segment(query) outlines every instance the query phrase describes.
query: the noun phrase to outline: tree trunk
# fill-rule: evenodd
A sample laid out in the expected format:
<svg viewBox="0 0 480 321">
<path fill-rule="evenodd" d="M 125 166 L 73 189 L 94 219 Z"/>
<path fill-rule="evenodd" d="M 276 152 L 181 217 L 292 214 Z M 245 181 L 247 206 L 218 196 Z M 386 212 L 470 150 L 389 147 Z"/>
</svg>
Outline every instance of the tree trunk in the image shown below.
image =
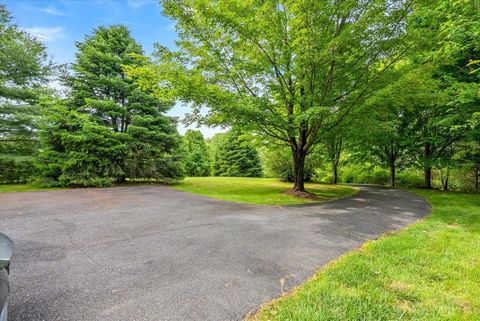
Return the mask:
<svg viewBox="0 0 480 321">
<path fill-rule="evenodd" d="M 118 177 L 116 181 L 116 183 L 121 184 L 125 184 L 127 182 L 126 177 L 127 176 L 123 175 L 119 177 Z"/>
<path fill-rule="evenodd" d="M 444 191 L 448 191 L 449 187 L 449 178 L 448 176 L 443 180 L 442 185 Z"/>
<path fill-rule="evenodd" d="M 430 143 L 426 142 L 424 146 L 424 179 L 425 183 L 424 184 L 426 189 L 430 189 L 432 188 L 431 179 L 432 169 L 430 161 L 431 151 L 431 147 Z"/>
<path fill-rule="evenodd" d="M 336 185 L 337 183 L 338 185 L 338 162 L 332 162 L 332 184 Z"/>
<path fill-rule="evenodd" d="M 343 142 L 341 137 L 335 136 L 331 142 L 327 143 L 327 148 L 330 160 L 332 167 L 332 184 L 336 185 L 337 183 L 338 185 L 338 167 L 339 165 L 342 148 L 342 142 Z"/>
<path fill-rule="evenodd" d="M 479 193 L 480 191 L 479 181 L 480 179 L 480 166 L 477 165 L 475 168 L 475 189 L 476 193 Z"/>
<path fill-rule="evenodd" d="M 305 170 L 305 160 L 306 156 L 304 151 L 303 153 L 303 148 L 300 148 L 293 152 L 294 172 L 294 185 L 293 189 L 294 191 L 305 192 L 304 182 Z"/>
<path fill-rule="evenodd" d="M 450 172 L 448 166 L 444 173 L 442 170 L 441 173 L 442 188 L 444 191 L 448 191 L 449 185 L 449 178 Z"/>
<path fill-rule="evenodd" d="M 424 175 L 425 185 L 424 187 L 428 189 L 431 189 L 432 187 L 431 182 L 431 178 L 432 170 L 431 166 L 426 166 L 424 169 Z"/>
<path fill-rule="evenodd" d="M 394 161 L 390 161 L 390 185 L 391 187 L 395 187 L 396 185 L 396 167 Z"/>
</svg>

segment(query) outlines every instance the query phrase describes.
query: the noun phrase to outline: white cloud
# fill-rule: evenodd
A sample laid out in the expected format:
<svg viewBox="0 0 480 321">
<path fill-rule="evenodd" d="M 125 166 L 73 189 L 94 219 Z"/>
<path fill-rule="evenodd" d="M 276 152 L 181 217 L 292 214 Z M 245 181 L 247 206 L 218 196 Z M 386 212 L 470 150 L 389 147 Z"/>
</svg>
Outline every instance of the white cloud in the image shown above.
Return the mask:
<svg viewBox="0 0 480 321">
<path fill-rule="evenodd" d="M 158 1 L 152 0 L 127 0 L 128 5 L 131 7 L 136 8 L 143 7 L 144 5 L 158 3 Z"/>
<path fill-rule="evenodd" d="M 65 35 L 63 34 L 64 28 L 62 27 L 33 27 L 29 28 L 24 28 L 25 31 L 39 39 L 41 41 L 49 42 L 54 41 L 63 37 Z"/>
<path fill-rule="evenodd" d="M 57 8 L 53 7 L 47 7 L 45 8 L 38 8 L 38 10 L 47 14 L 59 16 L 63 16 L 67 14 L 66 13 L 62 11 Z"/>
<path fill-rule="evenodd" d="M 25 6 L 21 6 L 25 9 L 34 11 L 50 15 L 61 16 L 65 16 L 66 14 L 67 13 L 57 8 L 52 6 L 44 7 L 40 7 L 24 5 Z"/>
</svg>

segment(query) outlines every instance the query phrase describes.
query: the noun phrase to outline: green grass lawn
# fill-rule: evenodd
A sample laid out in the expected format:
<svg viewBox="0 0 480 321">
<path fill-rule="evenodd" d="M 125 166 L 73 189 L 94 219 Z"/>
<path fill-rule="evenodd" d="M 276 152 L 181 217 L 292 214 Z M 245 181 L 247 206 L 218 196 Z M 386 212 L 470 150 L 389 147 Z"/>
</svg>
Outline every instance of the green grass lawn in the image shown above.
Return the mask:
<svg viewBox="0 0 480 321">
<path fill-rule="evenodd" d="M 336 186 L 324 184 L 306 184 L 306 189 L 315 195 L 317 199 L 309 199 L 301 198 L 283 193 L 292 187 L 292 183 L 284 183 L 277 180 L 279 179 L 261 178 L 216 177 L 192 177 L 171 186 L 178 190 L 199 194 L 228 201 L 259 204 L 282 205 L 288 205 L 303 204 L 340 198 L 352 195 L 356 193 L 359 189 L 348 186 Z"/>
<path fill-rule="evenodd" d="M 480 320 L 480 196 L 436 191 L 416 191 L 427 198 L 433 207 L 433 215 L 399 232 L 367 243 L 359 249 L 350 253 L 331 263 L 304 284 L 287 295 L 266 305 L 252 320 L 273 320 L 413 320 Z"/>
<path fill-rule="evenodd" d="M 43 191 L 47 191 L 51 190 L 66 189 L 64 188 L 57 188 L 59 187 L 53 188 L 46 188 L 33 186 L 25 184 L 0 184 L 0 193 L 5 192 L 22 192 Z"/>
</svg>

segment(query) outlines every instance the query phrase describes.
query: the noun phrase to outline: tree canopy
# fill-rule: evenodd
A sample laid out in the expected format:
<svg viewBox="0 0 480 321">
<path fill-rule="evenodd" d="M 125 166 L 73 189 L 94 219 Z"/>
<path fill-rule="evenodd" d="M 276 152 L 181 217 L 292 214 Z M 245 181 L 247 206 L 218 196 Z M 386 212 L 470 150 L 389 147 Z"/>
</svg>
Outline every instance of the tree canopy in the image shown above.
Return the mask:
<svg viewBox="0 0 480 321">
<path fill-rule="evenodd" d="M 370 182 L 403 186 L 406 181 L 427 187 L 479 189 L 480 173 L 479 151 L 480 141 L 480 6 L 477 0 L 399 0 L 351 0 L 329 1 L 303 0 L 217 0 L 161 0 L 163 14 L 175 21 L 178 40 L 174 50 L 156 43 L 152 56 L 146 56 L 141 46 L 123 25 L 100 26 L 75 45 L 78 49 L 74 63 L 66 67 L 63 75 L 58 77 L 42 43 L 15 25 L 4 6 L 0 6 L 0 182 L 25 182 L 32 176 L 51 185 L 104 185 L 132 180 L 166 180 L 205 175 L 262 176 L 262 163 L 266 174 L 293 181 L 294 190 L 304 192 L 304 180 L 311 179 L 333 182 Z M 200 131 L 188 131 L 182 139 L 176 130 L 178 119 L 167 115 L 174 104 L 188 106 L 191 111 L 183 120 L 186 125 L 194 123 L 231 129 L 230 133 L 217 135 L 205 141 Z M 68 89 L 63 96 L 44 88 L 57 79 Z M 39 170 L 35 174 L 31 162 L 35 156 Z M 259 145 L 262 157 L 260 161 L 257 151 Z"/>
<path fill-rule="evenodd" d="M 201 106 L 209 106 L 208 123 L 240 126 L 283 142 L 291 149 L 295 175 L 294 189 L 304 191 L 303 178 L 305 158 L 313 146 L 323 139 L 324 133 L 339 125 L 350 112 L 359 105 L 366 95 L 374 90 L 377 80 L 388 67 L 400 58 L 405 51 L 405 43 L 402 31 L 407 14 L 411 8 L 409 1 L 399 1 L 394 5 L 389 1 L 282 1 L 245 1 L 225 0 L 213 2 L 205 0 L 186 1 L 166 0 L 161 2 L 166 15 L 176 20 L 180 39 L 178 43 L 179 51 L 172 53 L 163 48 L 158 51 L 156 68 L 138 68 L 129 72 L 142 78 L 141 87 L 158 87 L 158 82 L 165 81 L 175 88 L 174 96 L 193 104 L 193 113 L 202 118 L 200 111 Z M 160 94 L 164 91 L 159 88 L 156 92 Z"/>
</svg>

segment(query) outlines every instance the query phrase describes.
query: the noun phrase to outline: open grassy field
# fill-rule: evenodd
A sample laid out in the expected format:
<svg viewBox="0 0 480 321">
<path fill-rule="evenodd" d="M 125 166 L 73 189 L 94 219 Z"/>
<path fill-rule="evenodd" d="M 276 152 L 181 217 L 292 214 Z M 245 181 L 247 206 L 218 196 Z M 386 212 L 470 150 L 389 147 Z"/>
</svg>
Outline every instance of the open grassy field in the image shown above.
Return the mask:
<svg viewBox="0 0 480 321">
<path fill-rule="evenodd" d="M 215 177 L 192 177 L 185 180 L 171 186 L 178 190 L 199 194 L 228 201 L 259 204 L 280 205 L 287 205 L 304 204 L 321 201 L 325 201 L 349 196 L 354 194 L 358 191 L 355 187 L 345 186 L 336 186 L 324 184 L 318 184 L 310 183 L 306 184 L 306 189 L 315 195 L 316 199 L 301 198 L 286 194 L 285 191 L 292 188 L 292 183 L 286 183 L 278 181 L 278 179 L 264 178 Z"/>
<path fill-rule="evenodd" d="M 387 235 L 375 241 L 368 242 L 361 248 L 331 263 L 312 278 L 297 289 L 285 296 L 268 304 L 252 319 L 265 321 L 270 320 L 397 320 L 480 320 L 480 197 L 475 195 L 419 190 L 417 192 L 427 198 L 432 205 L 433 211 L 431 216 L 394 235 Z"/>
</svg>

